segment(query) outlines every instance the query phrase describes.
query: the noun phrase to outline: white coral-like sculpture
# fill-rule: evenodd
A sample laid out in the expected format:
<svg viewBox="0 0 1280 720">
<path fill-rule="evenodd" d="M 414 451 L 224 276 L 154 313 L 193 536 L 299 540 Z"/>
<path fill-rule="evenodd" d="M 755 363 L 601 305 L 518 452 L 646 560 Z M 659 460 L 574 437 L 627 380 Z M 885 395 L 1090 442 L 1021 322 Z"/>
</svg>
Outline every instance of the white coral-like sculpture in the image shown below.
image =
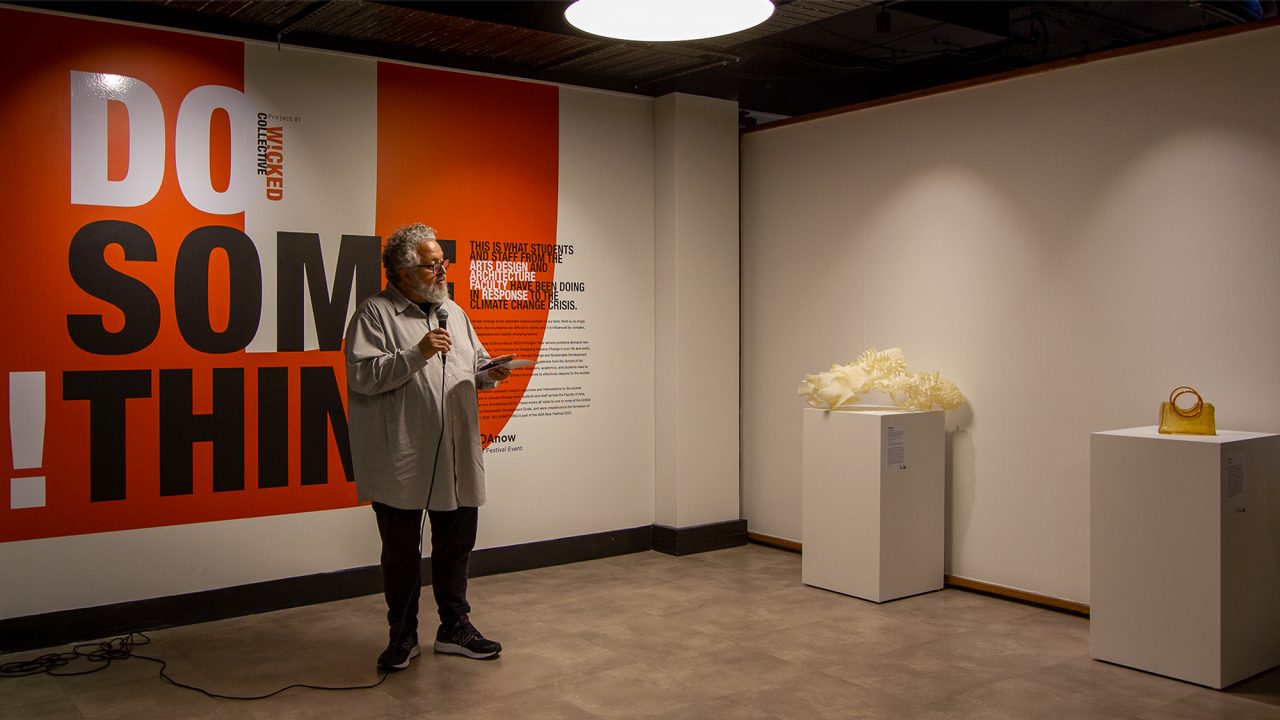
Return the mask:
<svg viewBox="0 0 1280 720">
<path fill-rule="evenodd" d="M 828 371 L 807 375 L 798 389 L 798 394 L 806 399 L 811 406 L 822 409 L 834 409 L 850 407 L 862 401 L 860 395 L 876 390 L 885 393 L 898 407 L 915 410 L 929 410 L 937 406 L 943 409 L 955 408 L 964 403 L 964 398 L 955 383 L 941 377 L 939 373 L 916 373 L 909 370 L 901 348 L 892 348 L 882 351 L 870 348 L 859 356 L 855 361 L 846 365 L 833 365 Z"/>
</svg>

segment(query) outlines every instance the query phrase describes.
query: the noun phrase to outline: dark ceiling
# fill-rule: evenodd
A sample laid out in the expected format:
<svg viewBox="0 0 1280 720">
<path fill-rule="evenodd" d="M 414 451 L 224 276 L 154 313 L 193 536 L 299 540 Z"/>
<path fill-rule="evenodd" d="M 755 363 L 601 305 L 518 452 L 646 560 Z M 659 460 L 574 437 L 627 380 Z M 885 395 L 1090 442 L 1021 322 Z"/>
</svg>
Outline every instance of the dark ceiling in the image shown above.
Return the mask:
<svg viewBox="0 0 1280 720">
<path fill-rule="evenodd" d="M 810 113 L 1051 62 L 1257 20 L 1269 26 L 1277 19 L 1277 0 L 1161 0 L 1093 2 L 1050 2 L 945 0 L 775 0 L 776 12 L 766 23 L 743 32 L 696 42 L 662 43 L 621 42 L 588 35 L 567 24 L 562 13 L 570 2 L 412 2 L 393 0 L 136 0 L 129 2 L 22 2 L 6 3 L 252 39 L 652 96 L 680 92 L 736 100 L 744 111 L 744 124 Z"/>
</svg>

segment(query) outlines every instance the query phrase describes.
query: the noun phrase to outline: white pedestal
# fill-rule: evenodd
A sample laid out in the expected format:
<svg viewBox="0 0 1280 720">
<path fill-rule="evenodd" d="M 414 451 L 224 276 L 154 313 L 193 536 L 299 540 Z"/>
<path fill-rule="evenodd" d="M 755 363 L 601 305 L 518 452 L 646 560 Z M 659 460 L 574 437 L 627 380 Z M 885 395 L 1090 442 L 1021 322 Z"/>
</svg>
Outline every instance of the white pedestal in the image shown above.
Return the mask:
<svg viewBox="0 0 1280 720">
<path fill-rule="evenodd" d="M 1162 435 L 1152 426 L 1091 434 L 1091 649 L 1092 657 L 1219 689 L 1280 664 L 1280 468 L 1280 435 L 1220 430 L 1217 436 Z"/>
<path fill-rule="evenodd" d="M 888 409 L 848 411 L 803 410 L 803 535 L 802 580 L 806 584 L 878 602 L 941 589 L 943 585 L 945 465 L 944 412 L 917 412 Z"/>
</svg>

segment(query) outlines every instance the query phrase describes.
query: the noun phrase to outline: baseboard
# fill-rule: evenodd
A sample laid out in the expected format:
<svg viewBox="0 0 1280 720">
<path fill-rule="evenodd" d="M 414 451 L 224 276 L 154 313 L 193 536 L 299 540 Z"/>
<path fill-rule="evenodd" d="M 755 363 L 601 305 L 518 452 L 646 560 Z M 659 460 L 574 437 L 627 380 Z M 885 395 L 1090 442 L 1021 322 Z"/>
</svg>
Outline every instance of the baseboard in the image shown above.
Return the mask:
<svg viewBox="0 0 1280 720">
<path fill-rule="evenodd" d="M 327 602 L 378 592 L 381 586 L 380 569 L 374 566 L 216 589 L 205 591 L 0 620 L 0 653 L 54 646 L 86 640 L 248 615 L 307 604 Z"/>
<path fill-rule="evenodd" d="M 93 639 L 204 622 L 362 596 L 381 592 L 381 569 L 377 565 L 157 598 L 0 620 L 0 654 L 56 646 Z M 470 573 L 473 577 L 545 567 L 653 549 L 653 525 L 640 527 L 475 551 L 471 557 Z M 423 578 L 430 579 L 430 558 L 423 559 Z"/>
<path fill-rule="evenodd" d="M 547 567 L 627 554 L 653 549 L 653 525 L 503 547 L 478 550 L 472 553 L 469 563 L 469 576 L 476 577 Z M 381 582 L 374 592 L 381 592 Z M 429 566 L 429 557 L 424 562 Z"/>
<path fill-rule="evenodd" d="M 1087 617 L 1090 615 L 1090 606 L 1087 604 L 1009 587 L 946 574 L 944 581 L 947 586 L 981 593 L 1050 609 L 1058 610 Z"/>
<path fill-rule="evenodd" d="M 1050 609 L 1063 611 L 1088 617 L 1090 613 L 1090 606 L 1086 604 L 962 577 L 948 575 L 944 575 L 944 586 L 976 592 Z M 803 552 L 802 543 L 796 541 L 753 532 L 749 532 L 747 537 L 751 542 L 799 553 Z"/>
<path fill-rule="evenodd" d="M 748 532 L 748 539 L 750 542 L 793 552 L 798 553 L 802 552 L 802 544 L 796 541 L 763 534 L 754 532 Z"/>
<path fill-rule="evenodd" d="M 746 545 L 748 541 L 747 524 L 745 520 L 734 520 L 688 527 L 676 528 L 660 525 L 653 525 L 653 549 L 667 554 L 679 556 Z"/>
<path fill-rule="evenodd" d="M 172 596 L 0 620 L 0 653 L 8 653 L 124 634 L 229 618 L 380 593 L 381 575 L 377 565 L 358 568 Z M 802 543 L 747 531 L 745 519 L 684 528 L 654 525 L 475 551 L 471 561 L 471 576 L 476 577 L 552 566 L 633 553 L 651 549 L 678 556 L 743 545 L 749 542 L 802 553 Z M 1089 605 L 960 577 L 945 576 L 947 586 L 1088 616 Z M 430 578 L 430 558 L 423 560 L 423 577 Z"/>
</svg>

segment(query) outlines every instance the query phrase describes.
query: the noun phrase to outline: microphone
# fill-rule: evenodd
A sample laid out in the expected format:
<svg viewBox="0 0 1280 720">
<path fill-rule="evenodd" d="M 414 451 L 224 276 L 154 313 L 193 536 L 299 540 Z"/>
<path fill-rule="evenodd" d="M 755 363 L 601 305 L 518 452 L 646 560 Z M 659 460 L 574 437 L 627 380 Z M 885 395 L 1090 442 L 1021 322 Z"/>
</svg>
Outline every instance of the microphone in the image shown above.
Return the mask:
<svg viewBox="0 0 1280 720">
<path fill-rule="evenodd" d="M 436 315 L 438 322 L 439 328 L 443 330 L 447 329 L 448 310 L 442 303 L 436 307 Z M 442 351 L 440 354 L 443 362 L 447 353 Z"/>
</svg>

